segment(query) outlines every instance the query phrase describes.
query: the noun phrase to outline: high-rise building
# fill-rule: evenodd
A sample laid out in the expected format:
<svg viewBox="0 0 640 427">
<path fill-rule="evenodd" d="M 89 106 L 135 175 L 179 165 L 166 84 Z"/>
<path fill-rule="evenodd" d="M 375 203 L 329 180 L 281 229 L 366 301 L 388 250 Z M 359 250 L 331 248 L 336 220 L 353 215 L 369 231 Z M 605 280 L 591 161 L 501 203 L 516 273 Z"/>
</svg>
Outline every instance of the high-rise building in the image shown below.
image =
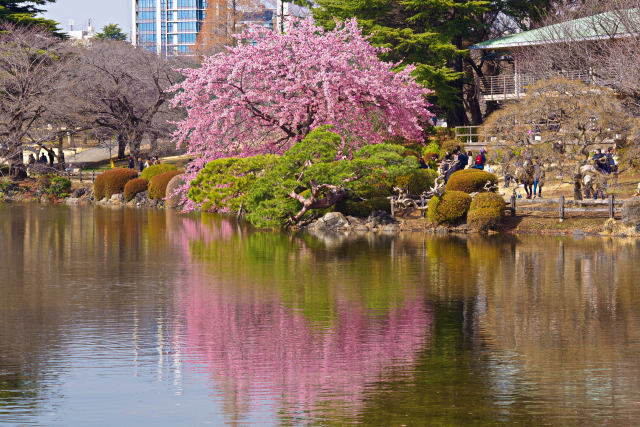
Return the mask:
<svg viewBox="0 0 640 427">
<path fill-rule="evenodd" d="M 132 0 L 132 19 L 133 23 L 132 40 L 133 44 L 156 52 L 163 55 L 188 55 L 196 42 L 197 35 L 204 18 L 207 0 Z"/>
<path fill-rule="evenodd" d="M 208 0 L 132 0 L 132 22 L 133 26 L 132 39 L 133 44 L 156 52 L 162 55 L 188 55 L 193 54 L 193 49 L 196 44 L 198 33 L 203 25 L 207 7 Z M 309 15 L 309 10 L 291 4 L 285 0 L 259 0 L 263 11 L 250 13 L 243 24 L 257 24 L 278 29 L 284 28 L 281 22 L 286 22 L 288 17 L 304 18 Z"/>
</svg>

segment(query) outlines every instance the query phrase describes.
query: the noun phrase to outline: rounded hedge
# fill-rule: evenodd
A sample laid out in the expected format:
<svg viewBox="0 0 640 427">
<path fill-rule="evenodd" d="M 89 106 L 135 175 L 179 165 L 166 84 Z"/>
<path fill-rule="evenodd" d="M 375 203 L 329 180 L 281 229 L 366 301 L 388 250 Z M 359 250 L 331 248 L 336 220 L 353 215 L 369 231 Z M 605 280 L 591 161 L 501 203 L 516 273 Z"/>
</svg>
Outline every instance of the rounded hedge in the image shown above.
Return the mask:
<svg viewBox="0 0 640 427">
<path fill-rule="evenodd" d="M 446 188 L 447 191 L 461 191 L 467 193 L 482 192 L 488 181 L 490 181 L 494 187 L 497 185 L 498 179 L 496 175 L 479 169 L 463 169 L 452 174 L 447 183 Z"/>
<path fill-rule="evenodd" d="M 153 200 L 163 200 L 166 196 L 166 189 L 169 182 L 172 178 L 183 173 L 183 171 L 179 170 L 173 170 L 168 172 L 162 173 L 153 177 L 149 182 L 148 190 L 149 198 Z"/>
<path fill-rule="evenodd" d="M 471 204 L 470 209 L 467 215 L 467 223 L 475 230 L 483 232 L 492 229 L 496 229 L 499 225 L 504 214 L 505 208 L 505 201 L 501 195 L 494 193 L 481 193 L 474 198 Z"/>
<path fill-rule="evenodd" d="M 126 201 L 132 200 L 137 194 L 145 191 L 148 189 L 149 181 L 144 178 L 138 178 L 128 181 L 124 187 L 124 197 Z"/>
<path fill-rule="evenodd" d="M 149 181 L 154 177 L 163 173 L 169 172 L 177 169 L 175 165 L 169 164 L 164 164 L 160 164 L 152 165 L 146 168 L 141 172 L 140 177 L 145 179 Z"/>
<path fill-rule="evenodd" d="M 345 200 L 338 203 L 335 210 L 339 211 L 345 215 L 363 218 L 367 217 L 375 211 L 381 211 L 390 212 L 390 200 L 385 197 L 376 197 L 362 201 Z"/>
<path fill-rule="evenodd" d="M 467 224 L 475 230 L 482 232 L 490 230 L 495 230 L 499 225 L 503 216 L 503 210 L 496 208 L 480 208 L 478 209 L 470 210 L 467 215 Z"/>
<path fill-rule="evenodd" d="M 94 183 L 94 192 L 96 200 L 101 200 L 104 198 L 110 198 L 113 194 L 122 193 L 127 182 L 138 177 L 138 173 L 134 169 L 115 168 L 106 171 L 97 177 Z"/>
<path fill-rule="evenodd" d="M 479 193 L 473 200 L 470 206 L 470 211 L 478 209 L 486 208 L 490 208 L 500 210 L 498 211 L 504 212 L 505 208 L 505 201 L 502 196 L 496 193 Z"/>
<path fill-rule="evenodd" d="M 471 196 L 464 192 L 456 191 L 446 191 L 443 196 L 431 198 L 428 204 L 427 216 L 429 221 L 435 223 L 445 223 L 454 225 L 462 222 L 470 207 L 472 200 Z"/>
</svg>

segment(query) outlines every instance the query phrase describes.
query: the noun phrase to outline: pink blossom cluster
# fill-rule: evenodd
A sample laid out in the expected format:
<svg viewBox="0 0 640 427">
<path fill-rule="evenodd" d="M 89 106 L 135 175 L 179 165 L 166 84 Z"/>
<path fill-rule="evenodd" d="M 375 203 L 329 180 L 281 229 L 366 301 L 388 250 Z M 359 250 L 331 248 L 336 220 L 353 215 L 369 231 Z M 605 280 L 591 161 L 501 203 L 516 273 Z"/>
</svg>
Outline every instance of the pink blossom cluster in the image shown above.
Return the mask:
<svg viewBox="0 0 640 427">
<path fill-rule="evenodd" d="M 187 117 L 179 123 L 176 135 L 178 146 L 187 145 L 189 153 L 199 156 L 191 171 L 201 168 L 209 160 L 233 156 L 242 157 L 266 153 L 281 154 L 316 127 L 329 124 L 345 139 L 345 153 L 368 143 L 379 143 L 394 136 L 417 141 L 424 139 L 421 124 L 433 118 L 425 97 L 430 91 L 419 85 L 411 75 L 414 67 L 408 66 L 396 73 L 400 65 L 381 61 L 377 56 L 381 49 L 373 47 L 359 29 L 355 18 L 330 31 L 317 27 L 312 19 L 296 22 L 285 35 L 255 25 L 238 35 L 238 45 L 204 60 L 201 68 L 181 70 L 187 79 L 175 87 L 176 93 L 173 103 L 186 109 Z"/>
</svg>

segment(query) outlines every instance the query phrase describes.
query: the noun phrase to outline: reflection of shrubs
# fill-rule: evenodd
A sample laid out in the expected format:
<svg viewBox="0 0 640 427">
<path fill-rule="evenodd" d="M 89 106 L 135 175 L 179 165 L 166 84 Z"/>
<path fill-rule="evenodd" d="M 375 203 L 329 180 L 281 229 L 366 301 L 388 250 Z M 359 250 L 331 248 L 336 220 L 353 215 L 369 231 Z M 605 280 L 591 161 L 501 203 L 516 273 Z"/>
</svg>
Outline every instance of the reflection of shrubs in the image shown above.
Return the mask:
<svg viewBox="0 0 640 427">
<path fill-rule="evenodd" d="M 109 198 L 114 194 L 123 193 L 125 184 L 130 180 L 138 177 L 138 173 L 133 169 L 115 168 L 107 171 L 99 175 L 94 182 L 94 192 L 96 200 L 100 200 L 104 198 Z"/>
<path fill-rule="evenodd" d="M 499 226 L 502 216 L 504 215 L 505 205 L 504 199 L 500 195 L 493 193 L 481 193 L 475 197 L 471 204 L 467 217 L 467 223 L 473 228 L 478 231 L 485 231 L 496 228 Z"/>
<path fill-rule="evenodd" d="M 336 210 L 346 215 L 363 218 L 369 216 L 374 211 L 381 211 L 390 212 L 390 200 L 385 197 L 375 197 L 367 200 L 359 201 L 347 200 L 340 202 L 336 205 Z"/>
<path fill-rule="evenodd" d="M 148 190 L 149 198 L 155 200 L 163 200 L 166 196 L 166 189 L 169 182 L 172 178 L 183 173 L 183 171 L 179 170 L 173 170 L 168 172 L 167 172 L 154 176 L 149 182 Z"/>
<path fill-rule="evenodd" d="M 442 197 L 434 197 L 429 201 L 427 214 L 429 221 L 436 223 L 456 224 L 461 222 L 464 218 L 469 208 L 472 201 L 471 197 L 466 193 L 458 191 L 447 191 Z"/>
<path fill-rule="evenodd" d="M 488 172 L 476 169 L 463 169 L 465 170 L 458 171 L 452 174 L 448 181 L 446 188 L 447 191 L 462 191 L 466 193 L 481 192 L 489 180 L 493 186 L 497 186 L 498 179 L 496 175 Z"/>
<path fill-rule="evenodd" d="M 126 201 L 130 201 L 139 193 L 146 191 L 150 182 L 144 178 L 135 178 L 126 183 L 124 190 L 124 197 Z"/>
<path fill-rule="evenodd" d="M 176 170 L 176 166 L 169 164 L 159 164 L 155 165 L 152 165 L 146 168 L 141 172 L 140 177 L 145 179 L 149 181 L 154 177 L 160 174 Z"/>
</svg>

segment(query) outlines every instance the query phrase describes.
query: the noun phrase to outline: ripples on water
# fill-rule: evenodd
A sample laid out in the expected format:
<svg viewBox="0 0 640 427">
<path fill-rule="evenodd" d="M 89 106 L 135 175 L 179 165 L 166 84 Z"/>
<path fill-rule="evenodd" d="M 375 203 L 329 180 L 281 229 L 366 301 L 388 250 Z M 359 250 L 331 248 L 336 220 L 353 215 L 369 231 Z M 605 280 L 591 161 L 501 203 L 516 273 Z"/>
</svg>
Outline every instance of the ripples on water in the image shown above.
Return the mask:
<svg viewBox="0 0 640 427">
<path fill-rule="evenodd" d="M 30 206 L 0 206 L 0 424 L 68 425 L 319 424 L 351 423 L 409 425 L 527 424 L 542 425 L 637 424 L 640 417 L 640 339 L 639 244 L 632 240 L 541 238 L 435 238 L 416 234 L 397 237 L 325 238 L 256 232 L 234 222 L 212 216 L 181 216 L 161 211 L 49 208 Z"/>
</svg>

